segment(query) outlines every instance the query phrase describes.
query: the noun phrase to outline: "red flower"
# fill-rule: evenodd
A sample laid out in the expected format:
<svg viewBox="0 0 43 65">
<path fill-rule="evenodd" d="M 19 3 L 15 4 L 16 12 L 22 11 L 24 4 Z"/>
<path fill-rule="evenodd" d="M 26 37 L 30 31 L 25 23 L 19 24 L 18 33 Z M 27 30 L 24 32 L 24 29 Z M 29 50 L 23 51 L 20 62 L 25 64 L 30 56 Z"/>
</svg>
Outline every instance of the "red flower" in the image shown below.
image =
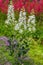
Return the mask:
<svg viewBox="0 0 43 65">
<path fill-rule="evenodd" d="M 1 11 L 6 13 L 7 12 L 9 0 L 4 0 L 6 1 L 2 0 L 0 2 L 0 7 Z"/>
<path fill-rule="evenodd" d="M 43 12 L 43 0 L 15 0 L 17 1 L 13 0 L 12 0 L 14 7 L 14 9 L 20 11 L 20 9 L 24 6 L 25 9 L 29 14 L 33 8 L 35 12 L 35 13 L 39 13 Z M 4 2 L 4 0 L 0 0 L 0 7 L 1 11 L 6 13 L 8 9 L 8 6 L 9 0 L 5 0 Z"/>
<path fill-rule="evenodd" d="M 13 3 L 14 7 L 14 9 L 19 11 L 22 7 L 23 5 L 23 4 L 22 0 L 18 0 L 17 2 Z"/>
<path fill-rule="evenodd" d="M 31 1 L 29 0 L 29 3 L 25 4 L 26 8 L 26 10 L 30 13 L 33 8 L 35 13 L 39 13 L 43 12 L 43 0 L 35 0 Z"/>
</svg>

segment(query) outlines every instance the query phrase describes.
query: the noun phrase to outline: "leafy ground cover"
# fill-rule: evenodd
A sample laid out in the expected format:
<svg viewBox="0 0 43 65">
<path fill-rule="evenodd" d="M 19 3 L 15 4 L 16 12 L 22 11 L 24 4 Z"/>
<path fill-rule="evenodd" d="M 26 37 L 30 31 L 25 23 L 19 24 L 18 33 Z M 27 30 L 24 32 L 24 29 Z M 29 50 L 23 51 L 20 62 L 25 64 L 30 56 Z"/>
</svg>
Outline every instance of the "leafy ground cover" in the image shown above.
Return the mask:
<svg viewBox="0 0 43 65">
<path fill-rule="evenodd" d="M 14 33 L 14 37 L 19 41 L 19 43 L 26 43 L 24 41 L 26 41 L 29 44 L 29 48 L 31 49 L 27 53 L 26 55 L 32 59 L 28 61 L 24 61 L 24 65 L 43 65 L 43 15 L 40 15 L 40 16 L 36 16 L 37 31 L 36 31 L 37 32 L 31 35 L 31 33 L 27 34 L 29 32 L 27 31 L 26 34 L 25 31 L 24 32 L 23 34 L 19 34 L 17 31 L 14 31 L 13 26 L 12 25 L 7 27 L 6 28 L 5 21 L 7 17 L 6 14 L 4 14 L 0 12 L 0 36 L 7 36 L 8 38 L 11 38 Z M 9 63 L 10 65 L 12 64 L 12 65 L 14 65 L 15 62 L 14 62 L 16 60 L 14 59 L 14 53 L 13 56 L 11 56 L 9 55 L 9 51 L 7 48 L 4 44 L 6 43 L 2 41 L 0 41 L 0 64 L 4 65 L 5 64 L 6 65 L 7 62 L 9 61 L 9 62 L 11 62 Z M 22 41 L 20 41 L 20 38 L 22 38 Z M 15 13 L 18 15 L 18 12 Z M 18 19 L 18 16 L 15 17 Z M 3 44 L 1 45 L 1 44 Z M 12 63 L 10 64 L 10 63 Z M 25 34 L 24 33 L 25 33 Z M 17 60 L 16 61 L 17 61 Z M 32 62 L 32 63 L 31 62 Z M 8 64 L 7 64 L 8 65 Z M 15 65 L 16 65 L 16 64 Z M 19 65 L 19 64 L 18 65 Z"/>
</svg>

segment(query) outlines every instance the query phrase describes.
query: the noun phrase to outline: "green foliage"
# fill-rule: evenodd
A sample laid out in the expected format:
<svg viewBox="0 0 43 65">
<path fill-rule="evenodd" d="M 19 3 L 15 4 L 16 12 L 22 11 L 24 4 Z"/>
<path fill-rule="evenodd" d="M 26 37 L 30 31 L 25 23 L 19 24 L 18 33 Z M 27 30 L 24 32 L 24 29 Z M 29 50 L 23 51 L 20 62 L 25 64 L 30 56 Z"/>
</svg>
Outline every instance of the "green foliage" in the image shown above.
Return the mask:
<svg viewBox="0 0 43 65">
<path fill-rule="evenodd" d="M 42 14 L 40 16 L 36 16 L 36 24 L 38 25 L 36 26 L 36 32 L 35 33 L 31 33 L 29 32 L 27 30 L 23 32 L 23 34 L 18 33 L 19 32 L 14 30 L 14 25 L 12 24 L 11 25 L 8 25 L 8 27 L 5 25 L 5 21 L 7 17 L 6 14 L 4 14 L 0 12 L 0 36 L 5 36 L 9 38 L 12 38 L 12 34 L 14 36 L 14 39 L 16 39 L 19 42 L 20 45 L 22 45 L 22 44 L 26 44 L 26 43 L 29 44 L 29 47 L 30 49 L 29 52 L 28 51 L 26 55 L 29 56 L 32 59 L 32 61 L 34 61 L 35 64 L 34 65 L 43 65 L 43 44 L 41 44 L 41 41 L 42 41 L 42 43 L 43 43 L 43 15 Z M 2 63 L 2 65 L 4 64 L 4 62 L 7 62 L 5 61 L 4 57 L 6 57 L 7 61 L 11 62 L 12 63 L 12 65 L 14 65 L 15 62 L 16 60 L 18 62 L 18 60 L 14 58 L 15 55 L 14 54 L 11 56 L 9 54 L 10 51 L 7 49 L 7 47 L 4 46 L 3 47 L 0 47 L 0 53 L 2 53 L 0 54 L 1 63 Z M 24 62 L 24 65 L 33 65 L 33 64 L 31 64 L 31 60 L 30 61 L 23 61 Z M 20 17 L 18 16 L 18 12 L 15 12 L 15 14 L 17 14 L 17 15 L 15 15 L 16 19 L 18 20 L 18 17 Z M 1 45 L 3 42 L 0 42 Z M 2 55 L 2 54 L 4 54 Z M 7 50 L 6 50 L 7 49 Z M 4 60 L 3 60 L 4 59 Z M 2 62 L 3 62 L 3 63 Z M 19 64 L 18 65 L 19 65 Z"/>
</svg>

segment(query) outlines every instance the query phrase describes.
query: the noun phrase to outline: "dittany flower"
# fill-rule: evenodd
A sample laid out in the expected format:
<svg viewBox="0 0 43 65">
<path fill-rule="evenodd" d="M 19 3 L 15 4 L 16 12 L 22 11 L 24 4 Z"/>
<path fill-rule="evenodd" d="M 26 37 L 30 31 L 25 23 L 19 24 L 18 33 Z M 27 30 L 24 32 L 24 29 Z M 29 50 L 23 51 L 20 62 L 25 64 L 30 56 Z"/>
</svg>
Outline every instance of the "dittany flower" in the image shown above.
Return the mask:
<svg viewBox="0 0 43 65">
<path fill-rule="evenodd" d="M 6 19 L 5 24 L 15 23 L 15 17 L 14 12 L 14 8 L 12 4 L 9 4 L 8 9 L 7 20 Z"/>
<path fill-rule="evenodd" d="M 26 22 L 26 14 L 25 10 L 23 10 L 25 11 L 21 10 L 19 16 L 18 22 L 15 26 L 15 30 L 19 30 L 19 32 L 23 32 L 23 28 L 25 31 L 27 29 Z"/>
<path fill-rule="evenodd" d="M 35 22 L 36 24 L 35 15 L 31 14 L 33 15 L 30 15 L 28 19 L 28 23 L 27 26 L 29 31 L 31 32 L 35 32 L 36 28 L 35 29 L 36 25 Z"/>
</svg>

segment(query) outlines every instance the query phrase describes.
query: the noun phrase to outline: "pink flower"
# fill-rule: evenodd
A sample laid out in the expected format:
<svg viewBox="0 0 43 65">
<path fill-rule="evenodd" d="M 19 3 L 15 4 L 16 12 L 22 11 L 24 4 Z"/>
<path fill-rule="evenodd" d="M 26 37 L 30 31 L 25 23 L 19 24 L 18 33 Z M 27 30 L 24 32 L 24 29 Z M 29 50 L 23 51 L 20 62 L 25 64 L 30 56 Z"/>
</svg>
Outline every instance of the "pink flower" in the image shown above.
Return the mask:
<svg viewBox="0 0 43 65">
<path fill-rule="evenodd" d="M 0 9 L 2 6 L 2 0 L 0 0 Z"/>
<path fill-rule="evenodd" d="M 14 9 L 16 10 L 20 10 L 22 8 L 23 4 L 22 0 L 20 0 L 16 2 L 12 5 L 14 5 Z"/>
<path fill-rule="evenodd" d="M 43 0 L 38 1 L 40 0 L 32 0 L 34 1 L 29 1 L 28 6 L 26 3 L 25 5 L 28 12 L 29 14 L 33 8 L 35 13 L 39 13 L 43 12 Z"/>
<path fill-rule="evenodd" d="M 1 0 L 0 3 L 1 8 L 0 6 L 1 11 L 6 13 L 7 12 L 9 0 L 4 0 L 6 1 Z"/>
<path fill-rule="evenodd" d="M 36 1 L 34 7 L 34 9 L 35 13 L 39 13 L 43 12 L 43 6 L 42 8 L 43 4 L 42 0 L 38 1 Z"/>
<path fill-rule="evenodd" d="M 20 11 L 23 6 L 24 6 L 25 9 L 29 14 L 33 8 L 35 12 L 35 13 L 39 13 L 43 12 L 43 0 L 31 0 L 33 1 L 29 0 L 12 0 L 14 7 L 15 10 Z M 5 0 L 4 2 L 4 0 L 0 0 L 0 7 L 1 11 L 6 13 L 8 9 L 9 0 Z"/>
<path fill-rule="evenodd" d="M 34 10 L 34 6 L 35 2 L 33 0 L 32 2 L 30 1 L 25 4 L 25 8 L 28 12 L 29 14 L 33 8 Z"/>
</svg>

